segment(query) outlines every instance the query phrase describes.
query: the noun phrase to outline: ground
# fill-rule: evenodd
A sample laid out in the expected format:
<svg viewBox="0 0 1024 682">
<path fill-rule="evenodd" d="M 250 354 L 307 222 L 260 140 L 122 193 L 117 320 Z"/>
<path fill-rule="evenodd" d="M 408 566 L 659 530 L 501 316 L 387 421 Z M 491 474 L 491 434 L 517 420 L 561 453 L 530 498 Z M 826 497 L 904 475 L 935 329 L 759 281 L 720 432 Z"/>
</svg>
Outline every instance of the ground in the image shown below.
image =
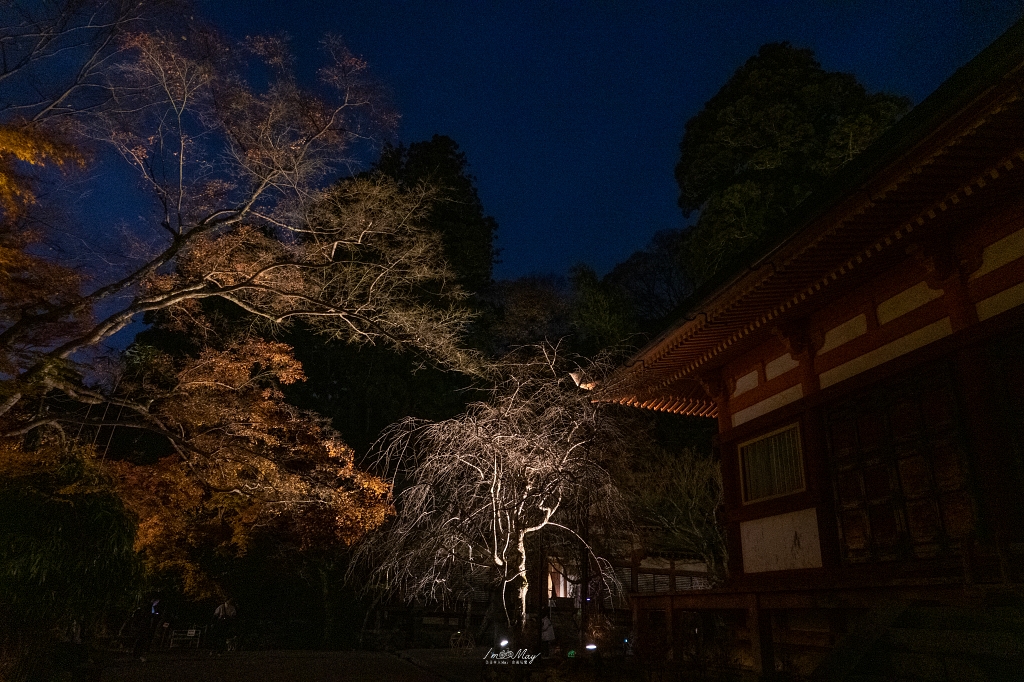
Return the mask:
<svg viewBox="0 0 1024 682">
<path fill-rule="evenodd" d="M 153 652 L 145 662 L 126 658 L 114 661 L 101 673 L 103 682 L 285 682 L 443 682 L 441 678 L 395 655 L 381 652 L 301 652 L 285 651 L 212 653 L 201 650 L 192 652 Z"/>
<path fill-rule="evenodd" d="M 286 651 L 246 651 L 217 653 L 206 650 L 179 650 L 150 652 L 144 661 L 126 656 L 109 660 L 98 679 L 104 682 L 443 682 L 588 682 L 595 680 L 638 680 L 638 672 L 620 660 L 596 661 L 580 659 L 572 662 L 536 660 L 532 664 L 520 666 L 484 665 L 485 647 L 465 652 L 439 649 L 408 650 L 393 653 L 358 651 L 336 652 Z"/>
</svg>

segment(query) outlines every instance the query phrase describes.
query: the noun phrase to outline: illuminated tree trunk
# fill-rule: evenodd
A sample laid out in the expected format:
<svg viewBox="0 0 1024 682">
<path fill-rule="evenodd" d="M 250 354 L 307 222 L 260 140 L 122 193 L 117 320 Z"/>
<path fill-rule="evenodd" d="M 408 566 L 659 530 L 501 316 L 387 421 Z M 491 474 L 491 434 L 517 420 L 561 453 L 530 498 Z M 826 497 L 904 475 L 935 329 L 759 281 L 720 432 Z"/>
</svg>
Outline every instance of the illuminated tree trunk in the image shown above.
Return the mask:
<svg viewBox="0 0 1024 682">
<path fill-rule="evenodd" d="M 526 625 L 527 597 L 529 585 L 527 574 L 527 555 L 525 547 L 525 533 L 520 533 L 518 537 L 518 543 L 517 547 L 519 554 L 519 563 L 518 568 L 520 581 L 518 589 L 519 607 L 519 622 L 518 627 L 520 640 L 526 635 Z"/>
<path fill-rule="evenodd" d="M 405 488 L 395 497 L 396 518 L 389 528 L 358 549 L 358 560 L 371 567 L 370 585 L 407 599 L 420 598 L 443 602 L 462 598 L 475 572 L 487 569 L 503 598 L 502 608 L 512 632 L 525 636 L 530 562 L 525 538 L 546 529 L 564 538 L 566 552 L 578 540 L 576 510 L 584 509 L 624 533 L 629 532 L 629 517 L 611 477 L 599 462 L 624 459 L 636 444 L 635 432 L 621 429 L 618 421 L 599 418 L 597 405 L 590 394 L 580 391 L 569 372 L 581 369 L 577 362 L 561 361 L 556 348 L 544 346 L 509 356 L 494 371 L 500 379 L 488 401 L 471 404 L 463 415 L 439 423 L 410 419 L 393 426 L 380 440 L 378 468 L 400 474 Z M 585 491 L 601 491 L 592 504 Z M 586 454 L 600 447 L 601 461 Z"/>
</svg>

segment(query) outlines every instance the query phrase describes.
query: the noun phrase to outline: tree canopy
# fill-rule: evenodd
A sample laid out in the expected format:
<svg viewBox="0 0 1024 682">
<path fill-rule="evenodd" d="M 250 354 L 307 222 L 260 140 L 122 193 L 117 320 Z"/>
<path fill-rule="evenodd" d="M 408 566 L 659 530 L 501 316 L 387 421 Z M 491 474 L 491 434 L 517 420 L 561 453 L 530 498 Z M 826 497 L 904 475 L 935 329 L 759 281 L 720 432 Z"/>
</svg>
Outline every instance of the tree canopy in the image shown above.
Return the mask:
<svg viewBox="0 0 1024 682">
<path fill-rule="evenodd" d="M 468 160 L 455 141 L 448 136 L 435 135 L 428 141 L 414 142 L 408 145 L 386 146 L 375 168 L 382 174 L 395 180 L 401 187 L 412 188 L 422 183 L 435 189 L 434 199 L 424 218 L 424 223 L 428 229 L 440 237 L 446 259 L 455 274 L 456 281 L 469 292 L 479 293 L 491 284 L 492 268 L 496 252 L 493 244 L 498 224 L 493 217 L 486 215 L 475 185 L 475 179 L 468 171 Z"/>
<path fill-rule="evenodd" d="M 331 36 L 322 43 L 325 63 L 315 87 L 299 86 L 285 42 L 261 37 L 234 45 L 186 14 L 163 12 L 169 3 L 78 0 L 20 9 L 20 3 L 4 4 L 2 34 L 6 59 L 0 67 L 0 220 L 0 445 L 16 448 L 23 439 L 42 439 L 95 456 L 141 527 L 135 541 L 155 566 L 176 569 L 196 595 L 213 590 L 195 571 L 194 548 L 244 549 L 251 528 L 278 524 L 300 535 L 294 544 L 350 543 L 385 520 L 390 494 L 385 483 L 354 468 L 354 454 L 321 416 L 290 406 L 282 389 L 305 378 L 290 346 L 264 337 L 300 321 L 304 329 L 344 342 L 385 345 L 418 353 L 421 359 L 446 367 L 476 366 L 460 339 L 471 312 L 444 255 L 440 236 L 423 222 L 438 194 L 427 182 L 402 183 L 378 171 L 337 183 L 354 140 L 389 133 L 396 119 L 364 63 Z M 85 217 L 36 192 L 39 173 L 71 168 L 87 156 L 90 170 L 117 164 L 125 201 L 107 208 L 126 208 L 130 215 Z M 126 353 L 103 347 L 114 334 L 144 320 L 161 333 L 181 332 L 191 341 L 176 353 L 154 344 L 137 343 Z M 151 435 L 160 443 L 128 438 L 148 453 L 118 452 L 111 428 Z M 93 257 L 70 262 L 57 247 L 73 233 Z M 59 229 L 39 212 L 66 209 Z M 93 448 L 102 433 L 115 450 Z M 245 319 L 228 331 L 226 315 Z"/>
<path fill-rule="evenodd" d="M 531 545 L 538 532 L 565 534 L 571 545 L 586 534 L 585 525 L 601 526 L 629 546 L 629 517 L 605 465 L 626 456 L 639 436 L 603 411 L 578 384 L 590 384 L 610 369 L 605 365 L 564 356 L 557 346 L 541 344 L 516 350 L 498 362 L 497 380 L 487 399 L 472 403 L 462 415 L 438 422 L 410 419 L 395 424 L 378 446 L 382 463 L 404 485 L 396 497 L 396 518 L 385 531 L 374 535 L 360 550 L 364 562 L 373 569 L 371 584 L 408 600 L 427 598 L 444 602 L 464 598 L 476 575 L 489 576 L 497 595 L 516 595 L 505 604 L 511 625 L 524 626 Z M 607 562 L 587 544 L 584 560 L 593 564 L 613 583 Z"/>
<path fill-rule="evenodd" d="M 698 284 L 708 280 L 734 254 L 783 221 L 792 210 L 839 168 L 860 153 L 909 108 L 908 99 L 885 93 L 868 93 L 852 74 L 824 71 L 810 50 L 796 48 L 785 42 L 765 45 L 739 69 L 698 114 L 687 122 L 675 174 L 680 190 L 679 204 L 686 216 L 698 210 L 700 215 L 687 240 L 686 259 L 690 275 Z"/>
<path fill-rule="evenodd" d="M 0 675 L 5 679 L 53 679 L 47 643 L 56 627 L 67 632 L 73 622 L 86 629 L 109 611 L 130 607 L 144 575 L 135 547 L 135 521 L 111 489 L 109 478 L 94 462 L 87 449 L 62 448 L 55 442 L 34 443 L 32 449 L 0 440 L 0 462 L 4 463 L 0 480 L 0 636 Z"/>
<path fill-rule="evenodd" d="M 470 399 L 465 390 L 472 380 L 464 374 L 441 367 L 424 365 L 424 353 L 411 349 L 404 352 L 389 345 L 348 344 L 316 334 L 314 329 L 303 327 L 286 335 L 306 369 L 307 381 L 291 385 L 286 392 L 292 400 L 329 418 L 355 450 L 364 454 L 386 426 L 407 416 L 442 420 L 460 412 Z M 476 315 L 462 339 L 467 346 L 485 349 L 488 333 L 480 319 L 486 311 L 481 294 L 491 287 L 496 221 L 486 213 L 477 193 L 474 178 L 468 173 L 469 161 L 453 139 L 437 134 L 429 140 L 395 146 L 386 144 L 378 161 L 362 178 L 380 177 L 394 182 L 401 192 L 416 193 L 428 186 L 433 194 L 418 223 L 431 238 L 451 273 L 451 279 L 469 296 L 464 302 Z M 343 179 L 338 186 L 350 185 L 355 179 Z M 430 306 L 431 294 L 419 297 Z"/>
</svg>

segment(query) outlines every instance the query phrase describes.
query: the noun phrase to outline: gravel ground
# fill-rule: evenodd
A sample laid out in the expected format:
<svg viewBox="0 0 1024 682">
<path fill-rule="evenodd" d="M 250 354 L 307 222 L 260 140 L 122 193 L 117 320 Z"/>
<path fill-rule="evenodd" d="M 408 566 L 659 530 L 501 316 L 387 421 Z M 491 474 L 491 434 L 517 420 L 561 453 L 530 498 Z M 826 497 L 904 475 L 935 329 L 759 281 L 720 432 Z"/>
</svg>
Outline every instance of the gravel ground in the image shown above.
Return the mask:
<svg viewBox="0 0 1024 682">
<path fill-rule="evenodd" d="M 135 658 L 123 657 L 109 660 L 97 682 L 553 682 L 638 682 L 645 677 L 632 660 L 609 659 L 602 662 L 581 658 L 574 661 L 540 659 L 523 666 L 485 665 L 483 661 L 487 648 L 462 652 L 440 649 L 405 650 L 394 653 L 357 651 L 341 652 L 291 651 L 248 651 L 216 653 L 205 650 L 166 650 L 151 652 L 144 663 Z"/>
<path fill-rule="evenodd" d="M 455 651 L 447 649 L 427 649 L 399 651 L 397 655 L 423 669 L 431 671 L 447 682 L 478 682 L 485 678 L 483 657 L 487 652 L 486 646 L 468 651 Z"/>
<path fill-rule="evenodd" d="M 155 652 L 144 662 L 134 659 L 115 660 L 102 671 L 102 682 L 427 682 L 445 682 L 444 678 L 439 677 L 395 655 L 379 652 L 298 652 L 286 651 L 213 653 L 201 650 L 192 652 Z"/>
</svg>

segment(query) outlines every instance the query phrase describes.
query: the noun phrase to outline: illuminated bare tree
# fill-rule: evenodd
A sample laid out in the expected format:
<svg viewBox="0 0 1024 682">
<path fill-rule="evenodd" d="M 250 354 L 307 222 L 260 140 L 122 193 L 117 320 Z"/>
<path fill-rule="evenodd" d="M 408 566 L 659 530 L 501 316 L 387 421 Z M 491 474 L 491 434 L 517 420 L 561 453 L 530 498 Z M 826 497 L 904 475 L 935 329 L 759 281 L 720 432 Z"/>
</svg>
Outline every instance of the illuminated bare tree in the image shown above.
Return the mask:
<svg viewBox="0 0 1024 682">
<path fill-rule="evenodd" d="M 455 339 L 465 315 L 457 305 L 462 292 L 446 283 L 450 277 L 434 238 L 416 225 L 429 199 L 429 191 L 401 192 L 386 180 L 355 180 L 322 192 L 319 188 L 375 111 L 374 93 L 360 81 L 365 65 L 332 41 L 327 44 L 332 63 L 321 71 L 324 82 L 335 94 L 332 100 L 301 90 L 284 70 L 266 91 L 258 93 L 221 65 L 230 60 L 228 50 L 200 31 L 191 42 L 161 34 L 131 34 L 125 38 L 124 58 L 110 68 L 109 79 L 112 104 L 81 116 L 81 123 L 96 140 L 112 146 L 137 173 L 152 197 L 153 220 L 133 231 L 139 250 L 120 272 L 92 273 L 94 281 L 106 274 L 110 279 L 72 301 L 28 311 L 0 332 L 0 350 L 30 377 L 39 368 L 41 357 L 65 358 L 110 336 L 146 312 L 187 305 L 213 296 L 229 300 L 275 325 L 298 319 L 345 339 L 380 340 L 417 347 L 450 362 L 457 346 Z M 254 47 L 271 69 L 285 62 L 275 46 L 262 42 Z M 45 327 L 51 340 L 41 353 L 35 334 Z M 422 293 L 431 290 L 442 305 L 424 305 Z M 82 327 L 68 321 L 96 318 Z"/>
<path fill-rule="evenodd" d="M 7 0 L 0 4 L 0 82 L 4 95 L 0 100 L 0 115 L 6 120 L 41 122 L 64 117 L 72 117 L 107 102 L 111 93 L 105 86 L 109 67 L 123 47 L 121 39 L 130 32 L 144 29 L 175 11 L 187 10 L 187 3 L 174 0 Z"/>
<path fill-rule="evenodd" d="M 95 357 L 110 336 L 151 314 L 199 339 L 216 334 L 203 302 L 218 299 L 246 312 L 263 329 L 299 322 L 328 336 L 356 343 L 382 343 L 416 351 L 428 362 L 465 368 L 474 363 L 458 342 L 468 315 L 435 235 L 420 223 L 434 196 L 429 187 L 401 187 L 380 175 L 346 180 L 352 143 L 389 130 L 397 119 L 367 74 L 367 65 L 332 37 L 323 42 L 326 61 L 315 89 L 300 88 L 291 70 L 291 58 L 281 41 L 251 38 L 244 46 L 225 43 L 211 28 L 192 22 L 186 13 L 154 23 L 149 1 L 85 0 L 39 4 L 43 9 L 0 30 L 0 57 L 18 58 L 0 69 L 0 103 L 23 102 L 0 110 L 0 184 L 21 192 L 18 213 L 0 210 L 0 294 L 0 323 L 0 441 L 15 447 L 33 431 L 67 441 L 113 423 L 161 435 L 176 457 L 159 472 L 121 471 L 120 480 L 145 477 L 149 488 L 191 494 L 200 515 L 211 511 L 210 501 L 238 510 L 239 529 L 288 512 L 329 526 L 346 542 L 387 516 L 387 487 L 353 468 L 352 454 L 318 418 L 287 406 L 279 386 L 302 378 L 290 348 L 244 338 L 212 340 L 189 360 L 152 357 L 141 376 L 129 358 L 109 379 L 97 375 Z M 64 158 L 91 158 L 92 169 L 115 165 L 124 201 L 110 201 L 111 218 L 76 215 L 72 206 L 60 224 L 36 219 L 60 192 L 31 193 L 37 183 L 23 166 L 57 169 Z M 37 78 L 65 84 L 34 99 L 20 98 Z M 78 240 L 63 253 L 42 247 L 70 239 Z M 18 15 L 20 4 L 2 3 L 3 17 Z"/>
<path fill-rule="evenodd" d="M 11 409 L 32 385 L 71 390 L 48 369 L 105 340 L 144 314 L 165 310 L 201 326 L 198 304 L 207 298 L 227 299 L 272 326 L 299 320 L 329 335 L 357 342 L 382 342 L 420 350 L 435 361 L 456 366 L 467 361 L 457 338 L 467 317 L 462 292 L 453 285 L 436 237 L 418 224 L 432 197 L 428 188 L 400 189 L 384 178 L 355 179 L 322 189 L 342 162 L 352 141 L 392 121 L 365 77 L 366 64 L 346 51 L 336 39 L 324 42 L 329 62 L 320 72 L 323 87 L 319 93 L 301 90 L 288 70 L 289 58 L 282 45 L 272 40 L 250 40 L 248 61 L 239 59 L 208 30 L 193 26 L 190 33 L 121 33 L 117 37 L 119 48 L 104 65 L 106 98 L 101 105 L 73 113 L 76 129 L 116 152 L 138 176 L 149 196 L 148 209 L 130 230 L 131 248 L 121 260 L 105 258 L 84 275 L 89 287 L 0 309 L 0 367 L 9 377 L 0 413 Z M 255 64 L 267 70 L 272 83 L 262 91 L 249 86 L 239 73 Z"/>
<path fill-rule="evenodd" d="M 379 443 L 383 463 L 396 472 L 396 486 L 405 486 L 395 500 L 397 519 L 361 549 L 363 560 L 375 568 L 373 585 L 410 600 L 420 598 L 442 601 L 458 598 L 475 570 L 487 569 L 493 576 L 497 593 L 514 592 L 516 605 L 508 615 L 510 624 L 523 626 L 527 605 L 530 540 L 541 531 L 561 533 L 579 542 L 579 519 L 614 522 L 622 535 L 629 537 L 629 517 L 602 461 L 624 454 L 630 448 L 630 433 L 591 400 L 591 394 L 579 388 L 576 379 L 602 373 L 597 364 L 582 368 L 550 346 L 523 349 L 502 361 L 496 369 L 502 378 L 487 401 L 473 403 L 461 416 L 437 423 L 408 419 L 394 426 Z M 605 562 L 587 547 L 590 557 L 613 582 Z"/>
</svg>

